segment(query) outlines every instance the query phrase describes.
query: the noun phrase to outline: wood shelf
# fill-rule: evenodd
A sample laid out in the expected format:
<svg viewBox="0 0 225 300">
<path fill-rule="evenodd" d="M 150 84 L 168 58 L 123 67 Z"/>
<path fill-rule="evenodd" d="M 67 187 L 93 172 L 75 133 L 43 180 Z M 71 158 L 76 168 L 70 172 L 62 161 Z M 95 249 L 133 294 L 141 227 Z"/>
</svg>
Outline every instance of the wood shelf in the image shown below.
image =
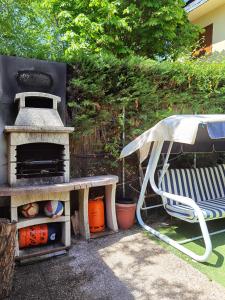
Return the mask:
<svg viewBox="0 0 225 300">
<path fill-rule="evenodd" d="M 36 216 L 38 217 L 30 218 L 19 218 L 17 224 L 17 229 L 20 229 L 25 227 L 32 226 L 40 224 L 44 224 L 53 223 L 63 222 L 70 221 L 70 216 L 62 216 L 55 218 L 51 218 L 44 216 Z"/>
</svg>

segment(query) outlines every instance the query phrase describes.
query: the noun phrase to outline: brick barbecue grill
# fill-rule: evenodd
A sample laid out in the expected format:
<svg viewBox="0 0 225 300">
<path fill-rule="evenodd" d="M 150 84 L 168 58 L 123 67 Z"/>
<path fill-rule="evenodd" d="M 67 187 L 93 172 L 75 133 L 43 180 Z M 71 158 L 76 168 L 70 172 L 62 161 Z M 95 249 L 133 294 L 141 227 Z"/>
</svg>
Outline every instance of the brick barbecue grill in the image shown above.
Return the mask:
<svg viewBox="0 0 225 300">
<path fill-rule="evenodd" d="M 70 127 L 65 127 L 57 111 L 57 105 L 61 101 L 60 97 L 51 94 L 40 92 L 25 92 L 16 94 L 14 103 L 18 105 L 18 113 L 14 126 L 5 126 L 5 131 L 8 135 L 8 181 L 11 186 L 18 186 L 30 184 L 34 185 L 69 182 L 70 176 L 69 143 L 69 133 L 73 132 L 74 128 Z"/>
<path fill-rule="evenodd" d="M 82 236 L 87 239 L 91 238 L 88 220 L 89 189 L 96 187 L 105 187 L 105 207 L 106 223 L 108 230 L 115 232 L 118 230 L 115 209 L 115 196 L 118 177 L 110 175 L 85 178 L 70 179 L 69 135 L 75 128 L 65 126 L 67 113 L 66 106 L 66 64 L 6 56 L 0 55 L 0 208 L 10 206 L 10 213 L 11 221 L 16 221 L 16 226 L 19 233 L 16 239 L 16 259 L 25 260 L 43 255 L 45 257 L 51 253 L 64 253 L 71 246 L 71 224 L 70 195 L 74 190 L 78 191 L 79 207 L 79 230 Z M 21 229 L 32 226 L 52 223 L 60 223 L 60 240 L 53 244 L 27 249 L 19 249 L 19 235 Z M 63 214 L 57 218 L 48 218 L 41 209 L 38 215 L 33 218 L 24 218 L 20 213 L 21 206 L 31 203 L 40 202 L 41 207 L 49 200 L 62 201 L 64 209 Z"/>
</svg>

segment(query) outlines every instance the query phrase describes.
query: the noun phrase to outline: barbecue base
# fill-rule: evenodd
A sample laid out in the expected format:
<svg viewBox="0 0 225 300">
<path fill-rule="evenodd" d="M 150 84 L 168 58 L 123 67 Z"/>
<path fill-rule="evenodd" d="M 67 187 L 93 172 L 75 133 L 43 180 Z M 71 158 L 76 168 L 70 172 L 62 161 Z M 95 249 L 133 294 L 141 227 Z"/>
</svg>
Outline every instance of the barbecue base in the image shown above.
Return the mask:
<svg viewBox="0 0 225 300">
<path fill-rule="evenodd" d="M 65 247 L 69 247 L 71 243 L 70 224 L 70 192 L 50 192 L 36 193 L 28 192 L 22 195 L 17 195 L 11 196 L 11 221 L 17 221 L 17 230 L 26 227 L 41 224 L 57 223 L 61 223 L 62 229 L 62 235 L 61 242 Z M 57 218 L 51 218 L 44 216 L 39 216 L 32 218 L 23 218 L 19 216 L 19 207 L 26 204 L 35 202 L 44 201 L 48 201 L 51 200 L 58 200 L 64 202 L 64 211 L 63 215 Z M 21 251 L 19 250 L 18 237 L 18 233 L 17 231 L 16 248 L 16 257 L 20 257 Z"/>
</svg>

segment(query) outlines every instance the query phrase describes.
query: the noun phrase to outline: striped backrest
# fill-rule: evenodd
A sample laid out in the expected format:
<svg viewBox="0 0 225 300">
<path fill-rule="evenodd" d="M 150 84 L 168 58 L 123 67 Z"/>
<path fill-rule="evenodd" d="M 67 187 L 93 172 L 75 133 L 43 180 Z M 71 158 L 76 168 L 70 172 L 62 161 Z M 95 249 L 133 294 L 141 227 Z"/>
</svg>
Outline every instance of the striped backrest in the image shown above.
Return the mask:
<svg viewBox="0 0 225 300">
<path fill-rule="evenodd" d="M 169 169 L 166 173 L 162 180 L 160 188 L 164 191 L 174 194 L 179 195 L 186 196 L 191 198 L 197 202 L 209 200 L 219 198 L 225 197 L 225 165 L 219 165 L 214 167 L 201 168 L 191 169 Z M 172 204 L 170 199 L 164 199 L 168 204 Z"/>
</svg>

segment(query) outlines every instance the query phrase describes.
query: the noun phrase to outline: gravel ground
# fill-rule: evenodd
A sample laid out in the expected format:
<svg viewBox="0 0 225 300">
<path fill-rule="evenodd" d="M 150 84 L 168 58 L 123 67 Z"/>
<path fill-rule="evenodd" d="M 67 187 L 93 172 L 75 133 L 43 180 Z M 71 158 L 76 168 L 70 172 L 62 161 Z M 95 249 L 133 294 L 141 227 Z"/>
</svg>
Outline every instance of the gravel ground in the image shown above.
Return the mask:
<svg viewBox="0 0 225 300">
<path fill-rule="evenodd" d="M 208 299 L 212 300 L 225 299 L 225 289 L 221 286 L 214 282 L 210 281 L 207 277 L 179 258 L 163 249 L 148 238 L 138 229 L 134 229 L 87 242 L 82 240 L 74 240 L 73 245 L 68 255 L 55 258 L 31 265 L 21 266 L 17 267 L 14 279 L 14 285 L 10 300 L 42 299 L 59 300 L 64 299 L 68 300 L 73 299 L 86 299 L 90 300 L 95 299 L 119 299 L 124 300 L 128 299 L 155 300 L 177 299 L 182 300 L 204 300 Z"/>
</svg>

